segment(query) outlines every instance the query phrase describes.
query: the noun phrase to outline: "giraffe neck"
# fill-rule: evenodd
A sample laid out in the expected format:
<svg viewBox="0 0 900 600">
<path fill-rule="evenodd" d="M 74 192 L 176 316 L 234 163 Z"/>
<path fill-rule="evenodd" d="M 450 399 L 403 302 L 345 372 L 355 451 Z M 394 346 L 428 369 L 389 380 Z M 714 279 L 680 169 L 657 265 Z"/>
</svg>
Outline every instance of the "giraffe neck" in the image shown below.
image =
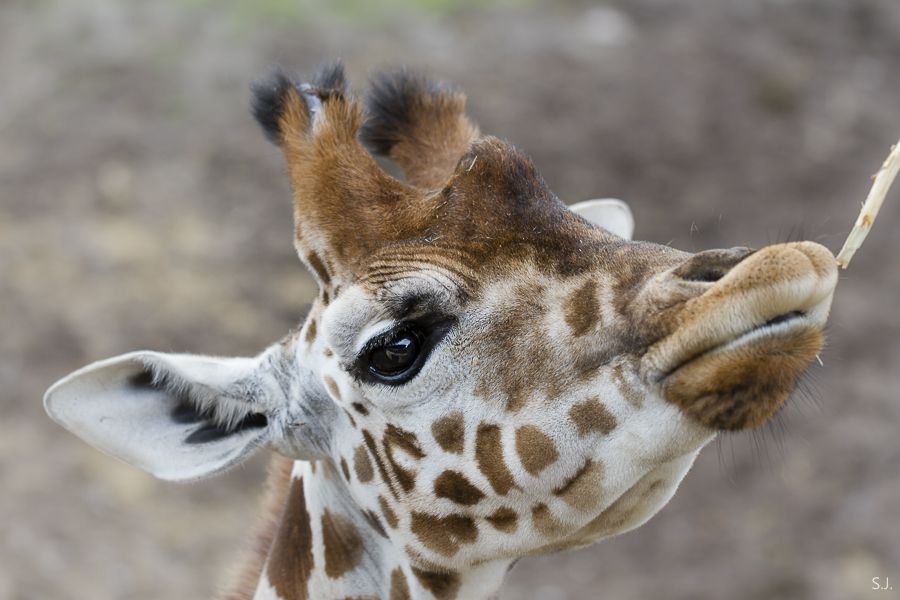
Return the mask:
<svg viewBox="0 0 900 600">
<path fill-rule="evenodd" d="M 361 509 L 354 501 L 335 467 L 328 461 L 309 462 L 297 461 L 293 465 L 280 519 L 253 598 L 257 600 L 298 600 L 312 598 L 419 600 L 450 600 L 456 598 L 485 599 L 495 597 L 512 562 L 508 560 L 491 561 L 465 571 L 448 573 L 429 569 L 411 560 L 404 549 L 392 543 L 388 532 L 391 526 L 383 517 Z"/>
</svg>

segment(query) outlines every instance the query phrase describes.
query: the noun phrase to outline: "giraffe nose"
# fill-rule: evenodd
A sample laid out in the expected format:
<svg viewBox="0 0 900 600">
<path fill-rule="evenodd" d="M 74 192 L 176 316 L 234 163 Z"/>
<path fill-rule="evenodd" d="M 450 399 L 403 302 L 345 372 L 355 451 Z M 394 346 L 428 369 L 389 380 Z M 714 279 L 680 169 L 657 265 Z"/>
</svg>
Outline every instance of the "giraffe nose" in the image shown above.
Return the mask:
<svg viewBox="0 0 900 600">
<path fill-rule="evenodd" d="M 734 247 L 729 249 L 718 249 L 703 251 L 695 254 L 672 272 L 674 276 L 686 281 L 713 283 L 725 276 L 729 271 L 746 258 L 756 251 L 746 247 Z"/>
</svg>

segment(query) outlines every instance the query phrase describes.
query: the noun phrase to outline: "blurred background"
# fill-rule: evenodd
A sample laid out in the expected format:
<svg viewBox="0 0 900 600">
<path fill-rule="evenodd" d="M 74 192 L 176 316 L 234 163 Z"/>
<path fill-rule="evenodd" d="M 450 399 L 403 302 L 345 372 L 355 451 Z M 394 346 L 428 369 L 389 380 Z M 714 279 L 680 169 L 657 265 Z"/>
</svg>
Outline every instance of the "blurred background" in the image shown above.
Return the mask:
<svg viewBox="0 0 900 600">
<path fill-rule="evenodd" d="M 226 355 L 252 355 L 299 323 L 315 291 L 293 253 L 289 193 L 280 155 L 263 137 L 248 112 L 248 84 L 274 62 L 308 72 L 321 61 L 341 56 L 358 88 L 376 67 L 406 63 L 458 84 L 468 92 L 470 112 L 485 131 L 508 138 L 531 154 L 551 186 L 567 202 L 612 195 L 629 200 L 637 219 L 636 236 L 690 250 L 808 238 L 838 250 L 890 144 L 900 138 L 900 2 L 893 0 L 611 0 L 602 4 L 580 2 L 397 0 L 377 6 L 363 0 L 154 0 L 3 0 L 0 8 L 0 410 L 0 599 L 207 599 L 224 579 L 254 518 L 264 458 L 221 478 L 188 486 L 160 483 L 89 448 L 45 418 L 40 397 L 52 381 L 94 359 L 142 348 Z M 510 575 L 501 599 L 843 599 L 900 597 L 900 241 L 900 190 L 895 189 L 871 235 L 838 287 L 824 361 L 776 424 L 751 434 L 725 436 L 705 450 L 673 501 L 644 528 L 587 550 L 521 561 Z M 895 591 L 871 592 L 872 577 L 891 578 Z"/>
</svg>

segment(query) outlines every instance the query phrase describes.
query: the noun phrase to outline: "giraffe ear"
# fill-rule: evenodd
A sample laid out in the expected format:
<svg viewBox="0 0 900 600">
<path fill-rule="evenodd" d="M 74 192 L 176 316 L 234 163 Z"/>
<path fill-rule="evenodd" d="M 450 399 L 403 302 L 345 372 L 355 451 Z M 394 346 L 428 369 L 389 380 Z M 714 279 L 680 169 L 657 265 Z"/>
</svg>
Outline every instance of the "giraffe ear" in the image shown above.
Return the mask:
<svg viewBox="0 0 900 600">
<path fill-rule="evenodd" d="M 599 226 L 616 235 L 628 240 L 632 239 L 635 224 L 631 210 L 625 202 L 617 199 L 606 198 L 589 200 L 570 205 L 569 209 L 593 224 Z"/>
<path fill-rule="evenodd" d="M 165 480 L 182 481 L 212 475 L 242 461 L 271 436 L 266 407 L 271 405 L 269 395 L 273 392 L 260 371 L 258 359 L 210 357 L 149 352 L 134 352 L 94 363 L 71 374 L 54 384 L 44 396 L 44 407 L 53 420 L 98 449 Z"/>
</svg>

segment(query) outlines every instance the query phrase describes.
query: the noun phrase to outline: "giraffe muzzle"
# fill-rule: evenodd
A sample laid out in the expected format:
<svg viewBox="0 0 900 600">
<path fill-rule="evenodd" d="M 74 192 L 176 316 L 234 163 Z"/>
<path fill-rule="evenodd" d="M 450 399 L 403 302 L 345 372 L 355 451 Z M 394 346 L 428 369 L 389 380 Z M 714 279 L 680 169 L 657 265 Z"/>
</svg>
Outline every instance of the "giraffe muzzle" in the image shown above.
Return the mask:
<svg viewBox="0 0 900 600">
<path fill-rule="evenodd" d="M 642 360 L 642 373 L 648 381 L 656 384 L 666 399 L 682 408 L 687 414 L 711 428 L 729 430 L 758 426 L 763 423 L 786 401 L 800 377 L 821 350 L 824 342 L 823 332 L 837 280 L 836 264 L 830 250 L 811 242 L 799 242 L 766 247 L 757 251 L 717 251 L 731 254 L 734 263 L 729 267 L 726 256 L 705 270 L 706 291 L 685 301 L 674 317 L 675 321 L 670 333 L 650 347 Z M 697 255 L 684 266 L 683 272 L 691 274 L 705 271 L 690 262 L 702 255 Z"/>
</svg>

